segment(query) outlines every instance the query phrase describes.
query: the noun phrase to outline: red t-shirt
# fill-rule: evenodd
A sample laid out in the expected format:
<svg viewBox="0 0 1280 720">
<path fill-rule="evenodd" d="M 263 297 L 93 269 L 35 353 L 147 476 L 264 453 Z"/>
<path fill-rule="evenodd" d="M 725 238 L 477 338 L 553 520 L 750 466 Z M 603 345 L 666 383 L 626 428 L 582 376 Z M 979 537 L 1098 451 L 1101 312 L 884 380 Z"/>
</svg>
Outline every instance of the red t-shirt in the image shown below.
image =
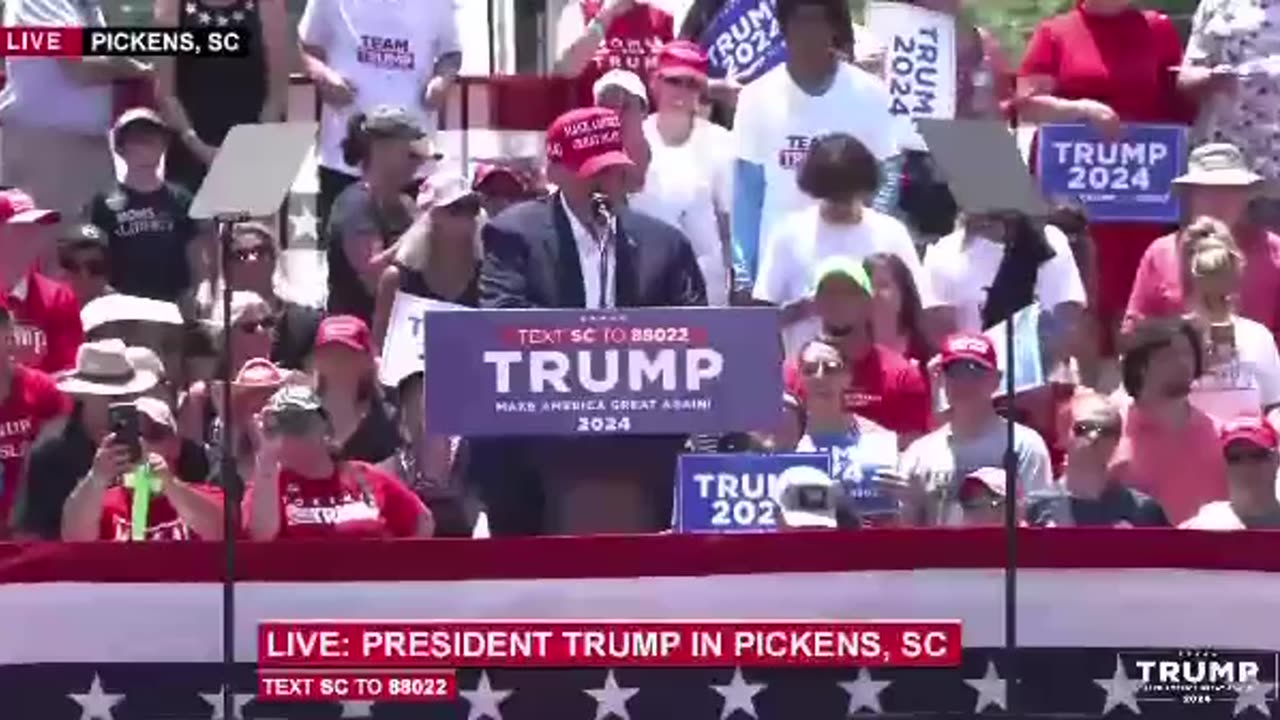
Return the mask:
<svg viewBox="0 0 1280 720">
<path fill-rule="evenodd" d="M 1078 4 L 1075 9 L 1040 22 L 1029 42 L 1020 71 L 1022 76 L 1043 75 L 1056 79 L 1055 96 L 1070 99 L 1093 99 L 1108 104 L 1124 122 L 1187 124 L 1194 116 L 1194 108 L 1185 102 L 1176 90 L 1176 74 L 1169 69 L 1181 66 L 1182 44 L 1173 22 L 1163 13 L 1132 8 L 1113 15 L 1090 14 Z M 1108 323 L 1122 316 L 1143 251 L 1157 238 L 1169 231 L 1169 226 L 1140 223 L 1091 223 L 1090 232 L 1097 248 L 1098 286 L 1097 311 Z"/>
<path fill-rule="evenodd" d="M 280 478 L 281 505 L 280 539 L 351 538 L 401 538 L 415 536 L 419 520 L 427 511 L 422 501 L 394 477 L 370 464 L 354 461 L 343 461 L 332 477 L 318 479 L 307 478 L 288 470 L 282 470 Z M 245 518 L 249 516 L 253 491 L 251 486 L 244 497 Z"/>
<path fill-rule="evenodd" d="M 605 37 L 592 60 L 576 79 L 578 90 L 576 94 L 580 106 L 594 106 L 593 84 L 609 70 L 620 69 L 632 71 L 647 83 L 650 75 L 656 67 L 658 49 L 674 39 L 674 19 L 670 14 L 645 2 L 637 2 L 629 11 L 613 21 L 607 29 Z M 597 16 L 603 7 L 603 0 L 580 0 L 580 6 L 585 25 Z"/>
<path fill-rule="evenodd" d="M 7 535 L 7 525 L 11 508 L 23 479 L 25 458 L 34 439 L 49 421 L 70 411 L 70 400 L 57 389 L 52 378 L 41 372 L 18 366 L 14 370 L 9 396 L 0 405 L 0 537 Z"/>
<path fill-rule="evenodd" d="M 122 486 L 116 486 L 107 490 L 104 496 L 100 527 L 100 539 L 106 541 L 130 541 L 132 530 L 132 510 L 133 490 Z M 161 495 L 152 495 L 147 520 L 146 540 L 196 540 L 201 539 L 177 514 L 167 498 Z M 223 496 L 219 489 L 199 486 L 198 491 L 214 498 L 221 507 Z"/>
<path fill-rule="evenodd" d="M 79 305 L 71 288 L 67 285 L 49 278 L 33 270 L 18 286 L 8 292 L 7 303 L 14 316 L 15 360 L 25 365 L 52 373 L 69 369 L 74 366 L 78 349 L 84 339 Z"/>
<path fill-rule="evenodd" d="M 853 364 L 851 382 L 845 394 L 845 411 L 856 413 L 896 433 L 907 435 L 923 434 L 929 431 L 931 424 L 931 399 L 927 384 L 917 364 L 890 349 L 877 345 L 860 360 Z M 805 394 L 803 379 L 797 362 L 793 357 L 784 364 L 784 382 L 786 390 L 795 397 L 803 401 Z"/>
</svg>

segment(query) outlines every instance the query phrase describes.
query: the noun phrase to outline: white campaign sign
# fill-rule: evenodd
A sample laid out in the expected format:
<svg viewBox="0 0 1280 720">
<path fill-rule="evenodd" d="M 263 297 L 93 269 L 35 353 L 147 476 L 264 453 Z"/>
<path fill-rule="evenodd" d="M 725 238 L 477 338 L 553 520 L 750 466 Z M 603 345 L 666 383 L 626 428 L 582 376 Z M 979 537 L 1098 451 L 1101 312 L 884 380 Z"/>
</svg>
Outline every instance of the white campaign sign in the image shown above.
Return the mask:
<svg viewBox="0 0 1280 720">
<path fill-rule="evenodd" d="M 423 330 L 425 313 L 433 311 L 453 311 L 470 309 L 463 306 L 429 299 L 399 292 L 395 299 L 389 320 L 387 333 L 383 344 L 379 372 L 380 382 L 385 386 L 394 387 L 411 374 L 423 371 L 425 345 Z"/>
<path fill-rule="evenodd" d="M 957 69 L 954 17 L 899 2 L 870 2 L 865 11 L 866 23 L 874 37 L 886 45 L 884 69 L 885 80 L 891 96 L 891 112 L 900 123 L 899 139 L 903 149 L 926 150 L 925 144 L 915 128 L 914 118 L 954 119 L 956 112 L 956 83 Z"/>
</svg>

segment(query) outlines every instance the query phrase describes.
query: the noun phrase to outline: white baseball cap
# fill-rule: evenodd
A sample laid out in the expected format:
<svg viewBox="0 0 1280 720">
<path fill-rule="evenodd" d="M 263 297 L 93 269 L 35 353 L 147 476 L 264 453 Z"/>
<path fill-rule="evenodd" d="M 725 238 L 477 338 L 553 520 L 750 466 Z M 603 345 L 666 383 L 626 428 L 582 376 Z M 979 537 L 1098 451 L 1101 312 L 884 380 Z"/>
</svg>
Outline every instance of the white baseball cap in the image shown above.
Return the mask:
<svg viewBox="0 0 1280 720">
<path fill-rule="evenodd" d="M 838 527 L 837 517 L 840 489 L 839 485 L 820 469 L 810 466 L 796 466 L 784 470 L 778 477 L 775 500 L 779 508 L 783 526 L 789 528 L 815 528 L 834 529 Z"/>
<path fill-rule="evenodd" d="M 593 86 L 593 96 L 598 103 L 606 90 L 612 87 L 620 88 L 629 94 L 638 98 L 648 104 L 648 91 L 640 77 L 631 71 L 619 69 L 614 69 L 607 72 L 597 80 Z"/>
</svg>

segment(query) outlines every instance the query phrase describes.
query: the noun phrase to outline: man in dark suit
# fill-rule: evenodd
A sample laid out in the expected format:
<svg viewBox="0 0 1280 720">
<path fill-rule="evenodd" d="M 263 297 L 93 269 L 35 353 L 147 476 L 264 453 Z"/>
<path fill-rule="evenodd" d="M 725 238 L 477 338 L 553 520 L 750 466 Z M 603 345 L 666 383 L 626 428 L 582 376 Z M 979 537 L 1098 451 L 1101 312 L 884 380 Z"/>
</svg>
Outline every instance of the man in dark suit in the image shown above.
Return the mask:
<svg viewBox="0 0 1280 720">
<path fill-rule="evenodd" d="M 706 288 L 690 244 L 678 229 L 626 207 L 626 171 L 634 166 L 622 147 L 620 118 L 611 110 L 592 106 L 565 113 L 547 131 L 548 178 L 559 190 L 545 198 L 512 206 L 483 228 L 484 259 L 478 280 L 483 308 L 586 308 L 694 306 L 706 305 Z M 576 534 L 655 531 L 669 526 L 675 462 L 683 444 L 682 437 L 614 437 L 598 438 L 531 438 L 482 441 L 483 458 L 472 475 L 488 508 L 490 528 L 494 534 Z"/>
</svg>

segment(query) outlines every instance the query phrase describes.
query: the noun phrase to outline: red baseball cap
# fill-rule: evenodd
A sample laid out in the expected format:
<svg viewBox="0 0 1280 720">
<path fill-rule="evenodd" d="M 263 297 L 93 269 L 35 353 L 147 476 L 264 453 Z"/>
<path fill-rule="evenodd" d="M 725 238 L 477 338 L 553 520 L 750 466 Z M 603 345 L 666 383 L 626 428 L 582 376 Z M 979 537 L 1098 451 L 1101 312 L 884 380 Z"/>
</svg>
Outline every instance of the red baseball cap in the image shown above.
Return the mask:
<svg viewBox="0 0 1280 720">
<path fill-rule="evenodd" d="M 610 167 L 633 167 L 633 162 L 623 149 L 621 119 L 615 111 L 601 107 L 583 107 L 564 113 L 552 123 L 547 132 L 547 156 L 549 161 L 563 166 L 571 170 L 580 178 L 586 179 Z"/>
<path fill-rule="evenodd" d="M 941 364 L 944 366 L 954 361 L 966 361 L 975 363 L 993 371 L 998 369 L 998 363 L 996 351 L 994 345 L 985 335 L 968 333 L 957 333 L 951 335 L 944 341 L 941 353 Z"/>
<path fill-rule="evenodd" d="M 360 352 L 372 353 L 372 347 L 370 331 L 366 323 L 358 317 L 346 315 L 326 317 L 320 324 L 317 332 L 315 344 L 316 349 L 327 345 L 338 344 Z"/>
<path fill-rule="evenodd" d="M 59 223 L 62 217 L 58 211 L 37 208 L 33 198 L 24 191 L 16 188 L 0 191 L 0 224 L 34 224 L 47 225 Z"/>
<path fill-rule="evenodd" d="M 1280 450 L 1280 436 L 1270 423 L 1260 417 L 1242 417 L 1230 421 L 1224 424 L 1220 433 L 1221 447 L 1225 448 L 1234 442 L 1247 442 L 1260 448 L 1272 451 Z"/>
<path fill-rule="evenodd" d="M 698 44 L 683 40 L 678 40 L 665 44 L 658 52 L 656 73 L 658 77 L 682 76 L 693 77 L 703 81 L 707 80 L 709 69 L 709 57 Z"/>
<path fill-rule="evenodd" d="M 527 191 L 529 185 L 522 173 L 504 165 L 496 163 L 478 163 L 473 176 L 472 189 L 478 192 L 486 183 L 504 180 L 512 184 L 520 191 Z"/>
</svg>

